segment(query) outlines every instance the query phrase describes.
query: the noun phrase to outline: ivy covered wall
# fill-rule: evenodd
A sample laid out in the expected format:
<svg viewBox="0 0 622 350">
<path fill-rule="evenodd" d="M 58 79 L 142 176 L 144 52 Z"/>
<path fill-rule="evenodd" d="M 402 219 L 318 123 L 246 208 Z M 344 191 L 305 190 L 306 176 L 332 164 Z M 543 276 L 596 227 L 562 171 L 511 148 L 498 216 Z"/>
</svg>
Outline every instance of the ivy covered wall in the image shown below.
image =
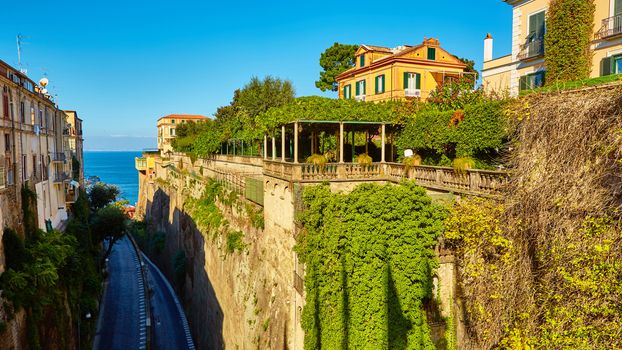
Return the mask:
<svg viewBox="0 0 622 350">
<path fill-rule="evenodd" d="M 306 305 L 303 311 L 302 326 L 305 331 L 305 349 L 434 349 L 423 306 L 432 296 L 432 275 L 437 265 L 434 252 L 437 237 L 441 231 L 445 210 L 432 202 L 423 189 L 412 183 L 397 185 L 362 184 L 348 194 L 332 193 L 327 185 L 304 188 L 303 198 L 306 208 L 301 217 L 304 229 L 298 240 L 297 251 L 307 267 L 305 279 Z"/>
</svg>

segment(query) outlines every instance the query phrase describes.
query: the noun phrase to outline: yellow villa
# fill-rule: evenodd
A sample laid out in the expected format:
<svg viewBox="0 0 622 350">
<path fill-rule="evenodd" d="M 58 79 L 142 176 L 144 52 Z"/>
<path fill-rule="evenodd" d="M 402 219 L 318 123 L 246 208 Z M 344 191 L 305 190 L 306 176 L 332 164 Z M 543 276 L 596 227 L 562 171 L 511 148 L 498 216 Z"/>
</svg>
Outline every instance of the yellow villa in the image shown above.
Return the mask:
<svg viewBox="0 0 622 350">
<path fill-rule="evenodd" d="M 546 77 L 544 62 L 545 53 L 544 46 L 544 36 L 546 29 L 546 13 L 550 0 L 503 0 L 513 7 L 512 26 L 512 54 L 493 59 L 493 38 L 489 33 L 484 40 L 484 61 L 482 73 L 483 85 L 487 91 L 507 92 L 513 96 L 518 95 L 519 91 L 536 88 L 543 85 Z M 591 77 L 598 77 L 622 72 L 622 0 L 595 0 L 596 9 L 595 14 L 594 32 L 591 47 L 594 53 L 592 64 Z"/>
<path fill-rule="evenodd" d="M 354 98 L 359 101 L 382 101 L 409 98 L 417 98 L 426 99 L 433 90 L 441 83 L 447 79 L 454 79 L 459 78 L 466 74 L 474 74 L 465 72 L 466 64 L 462 61 L 441 47 L 437 39 L 424 39 L 422 44 L 414 46 L 402 46 L 391 48 L 367 45 L 361 45 L 355 55 L 355 66 L 336 77 L 339 88 L 339 98 L 344 99 Z"/>
<path fill-rule="evenodd" d="M 163 153 L 172 152 L 172 141 L 176 136 L 176 127 L 182 123 L 202 121 L 208 118 L 206 116 L 198 115 L 172 114 L 160 118 L 157 122 L 157 135 L 158 133 L 157 143 L 158 149 Z"/>
</svg>

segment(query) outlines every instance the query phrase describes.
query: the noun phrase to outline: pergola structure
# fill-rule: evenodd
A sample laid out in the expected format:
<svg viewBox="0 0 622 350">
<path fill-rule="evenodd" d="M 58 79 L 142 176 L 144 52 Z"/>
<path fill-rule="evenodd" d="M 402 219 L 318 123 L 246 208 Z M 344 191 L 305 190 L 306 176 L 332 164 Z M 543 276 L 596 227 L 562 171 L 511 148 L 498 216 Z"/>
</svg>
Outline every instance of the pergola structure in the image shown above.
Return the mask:
<svg viewBox="0 0 622 350">
<path fill-rule="evenodd" d="M 335 159 L 340 163 L 346 163 L 346 155 L 350 156 L 352 163 L 357 155 L 357 149 L 355 135 L 365 135 L 365 142 L 363 146 L 359 146 L 358 154 L 365 153 L 371 156 L 374 161 L 385 162 L 394 160 L 395 156 L 393 141 L 393 125 L 385 122 L 341 121 L 311 120 L 299 120 L 282 125 L 271 138 L 271 144 L 269 144 L 268 135 L 264 135 L 263 158 L 275 161 L 290 162 L 296 164 L 310 155 L 327 153 L 322 141 L 334 136 L 336 142 Z M 277 147 L 277 134 L 280 130 L 280 151 Z M 371 141 L 380 138 L 380 149 Z M 392 141 L 387 144 L 389 137 Z M 350 147 L 346 148 L 348 141 Z M 347 141 L 346 136 L 351 138 Z"/>
</svg>

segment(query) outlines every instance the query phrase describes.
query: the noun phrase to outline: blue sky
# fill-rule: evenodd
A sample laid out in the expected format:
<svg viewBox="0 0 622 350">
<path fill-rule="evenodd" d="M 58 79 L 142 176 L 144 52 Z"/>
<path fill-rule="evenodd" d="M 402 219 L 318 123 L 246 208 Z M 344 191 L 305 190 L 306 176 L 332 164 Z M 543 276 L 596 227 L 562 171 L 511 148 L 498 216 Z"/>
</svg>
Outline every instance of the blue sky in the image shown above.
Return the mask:
<svg viewBox="0 0 622 350">
<path fill-rule="evenodd" d="M 481 69 L 484 36 L 490 31 L 495 38 L 495 57 L 510 53 L 511 7 L 500 0 L 460 1 L 450 0 L 420 1 L 360 1 L 346 3 L 335 1 L 226 1 L 215 3 L 208 1 L 127 1 L 110 0 L 104 1 L 64 0 L 49 1 L 19 0 L 3 4 L 0 31 L 0 58 L 10 64 L 17 65 L 15 35 L 20 33 L 26 37 L 23 47 L 22 61 L 30 77 L 37 82 L 45 73 L 50 81 L 50 91 L 58 96 L 61 109 L 75 109 L 84 120 L 85 149 L 141 149 L 155 144 L 155 120 L 161 116 L 173 113 L 212 115 L 218 106 L 228 104 L 235 89 L 243 86 L 253 76 L 262 77 L 268 75 L 292 80 L 298 96 L 311 95 L 336 96 L 332 93 L 323 93 L 313 85 L 319 74 L 319 54 L 334 42 L 388 46 L 420 43 L 424 36 L 439 38 L 442 47 L 459 56 L 475 59 Z"/>
</svg>

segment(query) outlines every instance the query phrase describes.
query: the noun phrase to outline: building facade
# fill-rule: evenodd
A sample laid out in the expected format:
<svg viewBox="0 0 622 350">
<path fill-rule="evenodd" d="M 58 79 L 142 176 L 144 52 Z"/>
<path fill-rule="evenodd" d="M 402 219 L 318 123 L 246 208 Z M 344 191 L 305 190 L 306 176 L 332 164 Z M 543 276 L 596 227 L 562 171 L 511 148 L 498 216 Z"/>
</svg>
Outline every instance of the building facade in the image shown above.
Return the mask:
<svg viewBox="0 0 622 350">
<path fill-rule="evenodd" d="M 157 135 L 158 133 L 157 144 L 158 148 L 162 154 L 173 152 L 172 141 L 176 136 L 176 129 L 178 125 L 190 122 L 197 122 L 206 120 L 207 116 L 197 115 L 173 114 L 159 118 L 157 122 Z"/>
<path fill-rule="evenodd" d="M 394 48 L 366 45 L 360 46 L 355 55 L 355 66 L 335 77 L 338 83 L 340 99 L 355 99 L 359 101 L 383 101 L 410 98 L 417 98 L 426 99 L 437 86 L 448 79 L 457 79 L 469 74 L 465 72 L 466 64 L 462 61 L 441 47 L 439 41 L 435 39 L 425 39 L 420 45 L 412 46 L 401 46 Z"/>
<path fill-rule="evenodd" d="M 550 0 L 503 0 L 513 7 L 512 18 L 512 52 L 508 55 L 493 59 L 493 37 L 489 34 L 484 41 L 484 60 L 482 74 L 484 88 L 488 91 L 506 92 L 513 96 L 518 95 L 521 90 L 533 89 L 544 85 L 546 77 L 544 39 L 546 28 L 546 15 Z M 622 73 L 622 0 L 595 0 L 596 9 L 595 14 L 594 32 L 591 45 L 593 52 L 592 67 L 590 77 L 597 77 L 613 74 Z"/>
<path fill-rule="evenodd" d="M 67 123 L 63 131 L 66 139 L 66 148 L 71 152 L 72 168 L 72 178 L 80 183 L 81 186 L 84 186 L 84 177 L 83 166 L 84 162 L 83 151 L 83 144 L 82 119 L 79 118 L 77 112 L 66 110 L 65 113 L 67 117 Z"/>
<path fill-rule="evenodd" d="M 39 86 L 25 75 L 4 62 L 0 61 L 0 147 L 0 221 L 0 226 L 20 229 L 23 225 L 21 211 L 21 191 L 24 186 L 36 193 L 38 226 L 42 229 L 59 228 L 67 218 L 67 207 L 72 198 L 68 195 L 71 189 L 75 194 L 75 187 L 70 183 L 71 165 L 69 151 L 65 148 L 63 131 L 66 126 L 66 114 L 57 107 L 43 86 Z M 4 269 L 0 265 L 0 272 Z"/>
</svg>

